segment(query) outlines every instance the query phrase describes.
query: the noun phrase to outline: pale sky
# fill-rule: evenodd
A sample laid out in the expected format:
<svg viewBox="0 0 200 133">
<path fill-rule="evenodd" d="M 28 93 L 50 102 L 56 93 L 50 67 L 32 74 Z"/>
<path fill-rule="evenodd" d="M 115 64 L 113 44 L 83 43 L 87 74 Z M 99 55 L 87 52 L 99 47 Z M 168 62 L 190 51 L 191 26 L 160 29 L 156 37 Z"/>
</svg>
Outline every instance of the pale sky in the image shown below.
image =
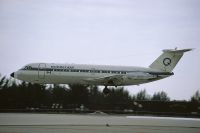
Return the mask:
<svg viewBox="0 0 200 133">
<path fill-rule="evenodd" d="M 158 81 L 138 86 L 125 87 L 133 94 L 145 88 L 149 94 L 164 90 L 173 99 L 179 100 L 188 99 L 194 94 L 196 90 L 200 90 L 200 15 L 200 0 L 0 0 L 0 73 L 3 75 L 8 75 L 12 72 L 17 70 L 26 64 L 35 62 L 60 63 L 102 64 L 111 65 L 140 66 L 147 67 L 162 53 L 161 49 L 174 48 L 195 48 L 194 51 L 186 53 L 174 70 L 175 75 L 171 77 Z"/>
</svg>

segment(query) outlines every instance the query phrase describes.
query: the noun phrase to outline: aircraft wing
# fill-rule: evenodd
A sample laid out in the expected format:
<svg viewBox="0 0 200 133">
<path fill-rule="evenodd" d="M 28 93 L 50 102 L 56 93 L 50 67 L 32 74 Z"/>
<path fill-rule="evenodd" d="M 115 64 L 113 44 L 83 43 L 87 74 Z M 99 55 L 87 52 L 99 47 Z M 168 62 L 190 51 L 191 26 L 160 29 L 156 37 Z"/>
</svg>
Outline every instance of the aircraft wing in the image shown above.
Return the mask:
<svg viewBox="0 0 200 133">
<path fill-rule="evenodd" d="M 158 76 L 160 73 L 159 74 L 155 73 L 157 74 L 142 72 L 132 72 L 134 73 L 129 73 L 125 75 L 111 75 L 97 78 L 93 78 L 85 79 L 84 82 L 89 83 L 100 83 L 106 85 L 116 86 L 120 85 L 126 80 L 150 80 L 158 78 Z"/>
<path fill-rule="evenodd" d="M 124 78 L 124 75 L 113 75 L 109 76 L 106 76 L 98 78 L 92 78 L 86 79 L 83 81 L 91 83 L 96 82 L 108 85 L 119 85 L 123 82 Z"/>
</svg>

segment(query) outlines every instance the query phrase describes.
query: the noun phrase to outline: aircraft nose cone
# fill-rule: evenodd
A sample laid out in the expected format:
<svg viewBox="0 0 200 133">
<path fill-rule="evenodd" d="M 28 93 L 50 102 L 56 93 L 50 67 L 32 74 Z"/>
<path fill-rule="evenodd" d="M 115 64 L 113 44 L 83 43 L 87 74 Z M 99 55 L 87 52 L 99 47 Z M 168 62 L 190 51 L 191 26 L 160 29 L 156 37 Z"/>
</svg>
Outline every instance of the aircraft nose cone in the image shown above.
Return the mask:
<svg viewBox="0 0 200 133">
<path fill-rule="evenodd" d="M 12 77 L 14 77 L 14 72 L 9 75 Z"/>
</svg>

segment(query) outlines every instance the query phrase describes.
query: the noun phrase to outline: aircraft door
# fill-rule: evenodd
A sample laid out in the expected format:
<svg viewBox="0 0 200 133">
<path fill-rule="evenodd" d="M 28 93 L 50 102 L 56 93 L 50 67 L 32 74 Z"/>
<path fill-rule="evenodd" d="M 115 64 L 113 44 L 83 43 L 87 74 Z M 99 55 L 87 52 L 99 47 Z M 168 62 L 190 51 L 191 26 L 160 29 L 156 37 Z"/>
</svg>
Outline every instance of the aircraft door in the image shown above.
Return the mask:
<svg viewBox="0 0 200 133">
<path fill-rule="evenodd" d="M 95 76 L 95 68 L 91 68 L 91 75 L 94 76 Z"/>
<path fill-rule="evenodd" d="M 44 63 L 40 63 L 38 66 L 38 78 L 41 79 L 45 79 L 45 72 L 46 64 Z"/>
</svg>

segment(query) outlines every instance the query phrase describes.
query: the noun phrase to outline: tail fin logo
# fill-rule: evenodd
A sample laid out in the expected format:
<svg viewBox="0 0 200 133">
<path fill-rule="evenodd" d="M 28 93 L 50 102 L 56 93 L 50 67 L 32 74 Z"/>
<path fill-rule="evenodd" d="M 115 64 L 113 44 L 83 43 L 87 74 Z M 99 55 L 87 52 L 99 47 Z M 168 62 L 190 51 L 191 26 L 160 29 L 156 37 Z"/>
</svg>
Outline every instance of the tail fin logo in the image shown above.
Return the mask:
<svg viewBox="0 0 200 133">
<path fill-rule="evenodd" d="M 169 58 L 164 58 L 163 63 L 165 66 L 169 66 L 171 63 L 171 59 Z"/>
</svg>

